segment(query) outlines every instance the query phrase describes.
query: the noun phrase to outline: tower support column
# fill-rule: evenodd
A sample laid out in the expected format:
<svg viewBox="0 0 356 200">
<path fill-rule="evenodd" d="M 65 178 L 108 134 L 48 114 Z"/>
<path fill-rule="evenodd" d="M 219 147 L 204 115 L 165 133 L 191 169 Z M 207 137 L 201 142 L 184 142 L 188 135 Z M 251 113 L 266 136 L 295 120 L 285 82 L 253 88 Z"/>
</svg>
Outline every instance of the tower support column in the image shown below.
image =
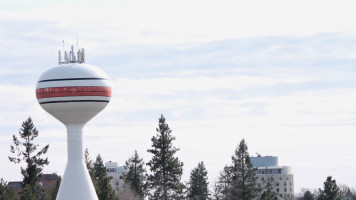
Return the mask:
<svg viewBox="0 0 356 200">
<path fill-rule="evenodd" d="M 68 159 L 66 167 L 62 181 L 56 200 L 99 200 L 96 193 L 88 171 L 84 162 L 83 152 L 82 135 L 82 129 L 85 124 L 67 124 L 67 147 Z"/>
</svg>

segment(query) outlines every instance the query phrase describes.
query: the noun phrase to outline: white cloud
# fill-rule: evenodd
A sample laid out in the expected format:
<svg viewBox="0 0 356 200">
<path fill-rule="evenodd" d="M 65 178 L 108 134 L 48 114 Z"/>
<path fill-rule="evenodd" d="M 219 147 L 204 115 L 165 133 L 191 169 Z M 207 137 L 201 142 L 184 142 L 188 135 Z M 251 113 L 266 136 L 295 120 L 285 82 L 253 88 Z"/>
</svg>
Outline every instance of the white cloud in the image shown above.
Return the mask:
<svg viewBox="0 0 356 200">
<path fill-rule="evenodd" d="M 308 80 L 295 77 L 287 78 L 262 77 L 258 76 L 240 75 L 229 75 L 225 77 L 206 77 L 200 76 L 189 78 L 162 78 L 140 79 L 120 79 L 114 82 L 113 87 L 118 93 L 118 95 L 148 95 L 171 94 L 184 91 L 199 91 L 220 90 L 224 90 L 239 91 L 257 87 L 267 87 L 278 84 L 293 83 L 293 84 L 307 82 Z"/>
<path fill-rule="evenodd" d="M 356 14 L 351 9 L 355 3 L 350 1 L 339 1 L 335 3 L 331 1 L 309 1 L 287 2 L 279 0 L 269 1 L 194 1 L 135 1 L 131 3 L 114 2 L 98 4 L 94 3 L 76 4 L 54 4 L 46 6 L 39 6 L 30 12 L 12 10 L 8 11 L 1 11 L 2 20 L 21 19 L 38 20 L 43 18 L 52 23 L 52 27 L 61 32 L 63 39 L 70 41 L 75 41 L 75 33 L 79 33 L 83 41 L 106 40 L 105 46 L 118 45 L 125 43 L 176 44 L 186 42 L 204 42 L 229 38 L 258 37 L 269 35 L 311 35 L 323 32 L 342 32 L 355 33 L 356 31 L 351 25 Z M 84 41 L 86 47 L 100 48 L 100 46 Z M 34 26 L 35 30 L 41 26 Z"/>
</svg>

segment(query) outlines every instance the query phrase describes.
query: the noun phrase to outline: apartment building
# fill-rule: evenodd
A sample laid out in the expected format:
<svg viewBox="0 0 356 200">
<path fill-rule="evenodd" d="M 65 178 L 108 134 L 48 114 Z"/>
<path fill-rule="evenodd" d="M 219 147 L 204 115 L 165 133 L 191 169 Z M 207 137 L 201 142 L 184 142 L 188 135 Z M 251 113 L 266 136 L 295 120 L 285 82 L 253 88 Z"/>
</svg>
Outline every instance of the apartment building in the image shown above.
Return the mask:
<svg viewBox="0 0 356 200">
<path fill-rule="evenodd" d="M 292 172 L 292 168 L 289 166 L 278 166 L 278 157 L 274 156 L 260 156 L 255 157 L 251 157 L 251 161 L 252 165 L 256 168 L 256 174 L 258 178 L 257 183 L 258 187 L 263 189 L 267 182 L 268 178 L 273 178 L 273 187 L 274 191 L 278 194 L 279 199 L 283 199 L 290 200 L 294 199 L 294 180 Z"/>
</svg>

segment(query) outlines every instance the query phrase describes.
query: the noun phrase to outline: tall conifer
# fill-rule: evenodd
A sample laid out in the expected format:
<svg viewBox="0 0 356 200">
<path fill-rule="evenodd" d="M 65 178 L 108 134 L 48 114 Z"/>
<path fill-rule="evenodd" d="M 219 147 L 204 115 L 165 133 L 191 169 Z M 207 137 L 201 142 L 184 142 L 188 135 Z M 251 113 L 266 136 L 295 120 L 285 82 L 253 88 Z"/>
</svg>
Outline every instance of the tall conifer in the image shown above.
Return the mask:
<svg viewBox="0 0 356 200">
<path fill-rule="evenodd" d="M 149 166 L 152 173 L 148 178 L 148 186 L 150 190 L 149 199 L 160 200 L 167 200 L 173 199 L 178 200 L 184 198 L 183 193 L 184 186 L 181 182 L 181 178 L 183 170 L 183 163 L 179 161 L 175 154 L 179 149 L 173 146 L 172 142 L 176 139 L 171 134 L 172 130 L 171 130 L 166 122 L 164 117 L 161 115 L 158 126 L 156 136 L 153 136 L 151 140 L 152 142 L 152 149 L 149 149 L 148 152 L 153 154 L 152 159 L 146 164 Z"/>
<path fill-rule="evenodd" d="M 95 187 L 99 200 L 118 200 L 118 196 L 116 195 L 114 190 L 110 184 L 110 179 L 107 175 L 106 172 L 106 168 L 103 163 L 103 161 L 100 155 L 101 154 L 99 154 L 96 159 L 94 166 Z"/>
<path fill-rule="evenodd" d="M 238 147 L 236 148 L 235 153 L 232 157 L 232 165 L 225 167 L 219 178 L 219 183 L 223 185 L 223 189 L 222 193 L 224 194 L 224 199 L 229 200 L 251 200 L 258 196 L 260 190 L 257 186 L 257 177 L 255 173 L 255 170 L 250 162 L 250 158 L 247 145 L 244 139 L 242 139 Z"/>
<path fill-rule="evenodd" d="M 317 200 L 341 200 L 341 193 L 339 188 L 337 185 L 335 180 L 332 180 L 332 178 L 330 175 L 324 183 L 324 188 L 323 190 L 319 189 L 320 193 L 319 198 L 318 196 Z"/>
<path fill-rule="evenodd" d="M 207 171 L 203 162 L 200 162 L 197 167 L 193 169 L 190 175 L 190 179 L 188 185 L 188 196 L 187 194 L 188 199 L 193 200 L 207 200 L 209 196 L 208 186 L 208 182 Z"/>
<path fill-rule="evenodd" d="M 130 185 L 132 190 L 136 192 L 143 199 L 146 193 L 146 184 L 147 176 L 145 167 L 145 163 L 144 163 L 142 158 L 140 158 L 136 150 L 135 151 L 134 155 L 125 162 L 125 170 L 127 171 L 124 177 L 125 182 Z"/>
<path fill-rule="evenodd" d="M 93 183 L 95 179 L 94 176 L 95 171 L 94 168 L 94 164 L 92 160 L 91 159 L 88 149 L 86 147 L 84 154 L 84 161 L 86 165 L 88 171 L 92 181 Z"/>
<path fill-rule="evenodd" d="M 30 117 L 24 122 L 23 121 L 22 127 L 19 132 L 20 140 L 13 134 L 13 143 L 15 144 L 10 146 L 10 152 L 16 155 L 13 157 L 9 156 L 9 160 L 16 164 L 22 162 L 20 161 L 24 161 L 28 164 L 24 170 L 21 166 L 21 173 L 23 176 L 23 180 L 22 187 L 25 187 L 28 183 L 32 187 L 34 187 L 37 180 L 42 174 L 43 167 L 49 164 L 48 158 L 41 158 L 42 155 L 47 153 L 49 146 L 50 145 L 46 145 L 46 146 L 39 150 L 38 149 L 39 145 L 32 142 L 38 136 L 38 132 L 33 123 Z"/>
</svg>

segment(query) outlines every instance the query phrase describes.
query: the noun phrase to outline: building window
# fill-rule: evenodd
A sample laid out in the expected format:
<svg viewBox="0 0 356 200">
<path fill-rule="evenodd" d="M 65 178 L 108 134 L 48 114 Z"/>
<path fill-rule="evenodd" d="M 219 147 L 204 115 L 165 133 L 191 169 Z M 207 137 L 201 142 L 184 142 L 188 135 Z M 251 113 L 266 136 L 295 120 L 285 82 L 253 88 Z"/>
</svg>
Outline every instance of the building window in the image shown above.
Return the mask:
<svg viewBox="0 0 356 200">
<path fill-rule="evenodd" d="M 281 199 L 283 196 L 281 193 L 280 195 Z"/>
<path fill-rule="evenodd" d="M 276 188 L 276 192 L 279 193 L 279 188 Z"/>
<path fill-rule="evenodd" d="M 119 185 L 119 183 L 120 182 L 116 181 L 116 185 Z"/>
<path fill-rule="evenodd" d="M 261 183 L 258 183 L 258 187 L 261 188 Z"/>
<path fill-rule="evenodd" d="M 275 182 L 275 186 L 279 186 L 279 182 Z"/>
<path fill-rule="evenodd" d="M 281 169 L 270 169 L 266 171 L 269 173 L 267 174 L 281 174 Z"/>
<path fill-rule="evenodd" d="M 282 177 L 280 177 L 280 180 L 282 180 Z"/>
<path fill-rule="evenodd" d="M 110 179 L 113 179 L 113 176 L 110 176 Z"/>
<path fill-rule="evenodd" d="M 123 179 L 123 176 L 120 176 L 120 179 Z"/>
<path fill-rule="evenodd" d="M 107 168 L 106 171 L 109 172 L 116 172 L 117 171 L 116 168 Z"/>
<path fill-rule="evenodd" d="M 288 183 L 284 182 L 284 186 L 287 186 L 287 184 Z"/>
<path fill-rule="evenodd" d="M 264 181 L 264 177 L 261 177 L 261 180 Z"/>
<path fill-rule="evenodd" d="M 284 188 L 284 192 L 287 192 L 287 188 Z"/>
</svg>

